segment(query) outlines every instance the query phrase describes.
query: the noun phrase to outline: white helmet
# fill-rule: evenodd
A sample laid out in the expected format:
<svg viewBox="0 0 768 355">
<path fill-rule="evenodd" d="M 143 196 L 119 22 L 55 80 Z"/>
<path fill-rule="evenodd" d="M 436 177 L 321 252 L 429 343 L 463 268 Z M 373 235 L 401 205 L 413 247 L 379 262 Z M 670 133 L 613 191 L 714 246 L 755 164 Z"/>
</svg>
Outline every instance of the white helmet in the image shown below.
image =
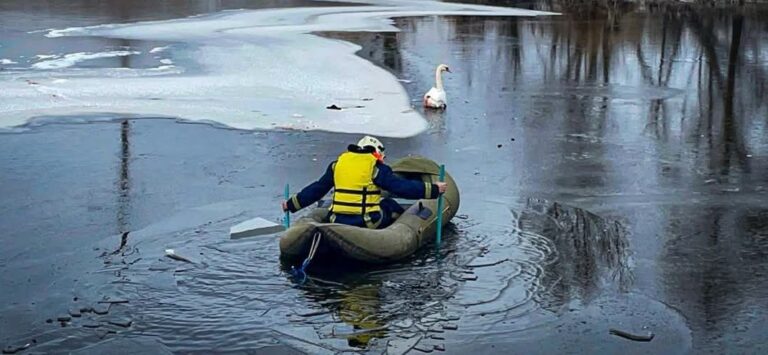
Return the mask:
<svg viewBox="0 0 768 355">
<path fill-rule="evenodd" d="M 358 141 L 357 145 L 362 148 L 364 148 L 367 146 L 371 146 L 375 148 L 376 152 L 383 155 L 383 153 L 385 149 L 383 145 L 377 138 L 370 136 L 366 136 L 364 137 Z"/>
</svg>

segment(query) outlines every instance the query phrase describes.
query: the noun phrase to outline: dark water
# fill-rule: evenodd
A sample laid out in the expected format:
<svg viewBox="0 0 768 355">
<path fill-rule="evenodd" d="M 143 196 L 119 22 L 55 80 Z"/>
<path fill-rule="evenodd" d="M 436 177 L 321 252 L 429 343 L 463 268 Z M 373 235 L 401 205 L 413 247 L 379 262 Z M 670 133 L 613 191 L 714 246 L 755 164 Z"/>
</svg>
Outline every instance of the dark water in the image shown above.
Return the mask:
<svg viewBox="0 0 768 355">
<path fill-rule="evenodd" d="M 664 8 L 553 8 L 572 15 L 542 18 L 428 17 L 396 20 L 400 33 L 322 34 L 362 44 L 360 55 L 397 74 L 415 102 L 432 85 L 434 64 L 445 61 L 454 73 L 445 75 L 450 107 L 443 113 L 427 112 L 431 130 L 414 138 L 384 141 L 392 158 L 416 152 L 445 163 L 462 191 L 462 206 L 438 255 L 429 247 L 403 263 L 371 270 L 328 269 L 316 264 L 308 284 L 294 283 L 279 263 L 275 236 L 228 242 L 228 227 L 253 215 L 277 219 L 282 185 L 300 186 L 318 177 L 327 162 L 357 136 L 310 132 L 244 132 L 158 120 L 129 120 L 84 124 L 47 123 L 23 134 L 0 134 L 0 261 L 3 307 L 0 311 L 0 346 L 32 344 L 30 350 L 45 352 L 74 350 L 106 339 L 153 338 L 175 352 L 303 351 L 313 353 L 348 351 L 398 352 L 444 346 L 447 352 L 580 353 L 764 353 L 768 279 L 768 197 L 766 193 L 768 108 L 764 99 L 768 66 L 766 8 L 712 9 L 683 6 Z M 33 18 L 45 28 L 186 16 L 230 7 L 202 2 L 168 3 L 161 9 L 144 2 L 118 9 L 113 3 L 23 6 L 18 1 L 0 4 L 2 31 L 44 48 L 54 41 L 26 33 Z M 129 301 L 60 324 L 55 319 L 70 309 L 96 305 L 105 296 Z M 608 334 L 609 328 L 657 334 L 651 343 L 635 343 Z M 161 257 L 167 247 L 195 261 L 189 265 Z M 69 39 L 101 46 L 97 39 Z M 553 10 L 537 3 L 523 5 Z"/>
</svg>

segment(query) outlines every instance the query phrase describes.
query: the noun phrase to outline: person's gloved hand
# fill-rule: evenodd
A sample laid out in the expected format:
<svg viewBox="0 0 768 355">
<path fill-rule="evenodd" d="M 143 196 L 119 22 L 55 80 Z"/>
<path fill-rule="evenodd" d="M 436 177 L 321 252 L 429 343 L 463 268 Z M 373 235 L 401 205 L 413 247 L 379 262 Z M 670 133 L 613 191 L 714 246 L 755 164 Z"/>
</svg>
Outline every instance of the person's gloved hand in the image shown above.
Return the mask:
<svg viewBox="0 0 768 355">
<path fill-rule="evenodd" d="M 287 201 L 282 201 L 281 205 L 282 209 L 283 212 L 288 211 L 288 205 Z"/>
<path fill-rule="evenodd" d="M 436 182 L 435 185 L 437 185 L 439 193 L 441 194 L 445 193 L 445 192 L 447 188 L 447 183 L 443 182 Z"/>
</svg>

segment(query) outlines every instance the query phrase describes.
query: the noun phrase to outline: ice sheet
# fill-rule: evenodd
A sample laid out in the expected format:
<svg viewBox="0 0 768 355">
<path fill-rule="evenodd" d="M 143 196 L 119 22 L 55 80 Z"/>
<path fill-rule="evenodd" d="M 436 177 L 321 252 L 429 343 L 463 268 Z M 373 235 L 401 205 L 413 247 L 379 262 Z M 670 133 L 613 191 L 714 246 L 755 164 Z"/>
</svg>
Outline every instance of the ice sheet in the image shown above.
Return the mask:
<svg viewBox="0 0 768 355">
<path fill-rule="evenodd" d="M 239 129 L 272 129 L 277 128 L 362 133 L 393 137 L 405 137 L 417 134 L 426 129 L 426 120 L 413 108 L 403 87 L 392 74 L 355 55 L 360 47 L 347 42 L 328 39 L 312 34 L 317 31 L 397 31 L 390 18 L 408 16 L 443 15 L 533 16 L 546 13 L 525 10 L 427 1 L 356 1 L 374 6 L 355 6 L 231 11 L 182 19 L 49 30 L 45 35 L 52 38 L 66 36 L 90 36 L 185 43 L 184 49 L 159 47 L 149 51 L 177 54 L 182 50 L 185 57 L 194 59 L 197 71 L 185 71 L 182 62 L 146 69 L 110 68 L 73 70 L 66 68 L 80 61 L 107 55 L 130 55 L 132 51 L 107 51 L 100 53 L 76 53 L 34 64 L 33 69 L 59 69 L 43 76 L 33 71 L 26 75 L 0 75 L 0 128 L 21 125 L 36 116 L 64 115 L 68 116 L 91 113 L 110 113 L 170 117 L 191 121 L 212 122 Z M 343 110 L 326 110 L 331 103 L 340 106 Z"/>
</svg>

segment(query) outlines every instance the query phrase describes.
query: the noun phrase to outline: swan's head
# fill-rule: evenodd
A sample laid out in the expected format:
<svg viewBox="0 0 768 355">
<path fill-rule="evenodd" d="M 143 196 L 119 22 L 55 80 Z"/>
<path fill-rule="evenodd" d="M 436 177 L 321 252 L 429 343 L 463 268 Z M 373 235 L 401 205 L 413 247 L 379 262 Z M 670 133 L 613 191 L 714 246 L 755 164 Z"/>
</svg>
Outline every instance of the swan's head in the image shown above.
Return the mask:
<svg viewBox="0 0 768 355">
<path fill-rule="evenodd" d="M 440 64 L 437 68 L 437 71 L 441 73 L 444 72 L 451 72 L 448 65 L 444 64 Z"/>
</svg>

